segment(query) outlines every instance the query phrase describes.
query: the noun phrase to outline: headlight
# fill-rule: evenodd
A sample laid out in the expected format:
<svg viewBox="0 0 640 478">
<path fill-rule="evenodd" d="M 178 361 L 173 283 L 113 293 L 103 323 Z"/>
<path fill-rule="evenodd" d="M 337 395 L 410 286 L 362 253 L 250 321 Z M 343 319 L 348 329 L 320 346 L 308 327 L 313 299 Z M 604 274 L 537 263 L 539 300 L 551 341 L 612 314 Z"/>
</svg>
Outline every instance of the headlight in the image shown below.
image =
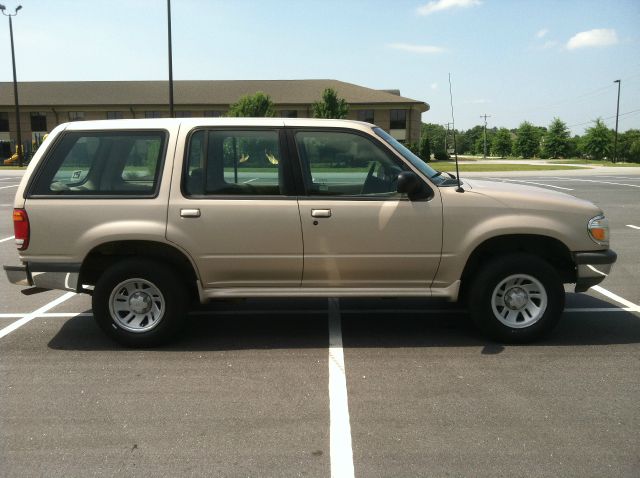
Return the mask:
<svg viewBox="0 0 640 478">
<path fill-rule="evenodd" d="M 589 234 L 593 241 L 600 245 L 608 245 L 609 241 L 609 224 L 607 220 L 604 215 L 600 215 L 589 220 L 588 227 Z"/>
</svg>

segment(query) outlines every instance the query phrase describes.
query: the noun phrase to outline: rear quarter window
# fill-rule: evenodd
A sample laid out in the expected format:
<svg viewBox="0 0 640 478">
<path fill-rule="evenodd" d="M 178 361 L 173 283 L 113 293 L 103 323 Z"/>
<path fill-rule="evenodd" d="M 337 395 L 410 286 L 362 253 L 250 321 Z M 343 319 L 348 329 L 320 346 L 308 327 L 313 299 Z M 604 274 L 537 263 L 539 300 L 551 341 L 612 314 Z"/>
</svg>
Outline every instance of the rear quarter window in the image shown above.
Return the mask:
<svg viewBox="0 0 640 478">
<path fill-rule="evenodd" d="M 148 197 L 156 194 L 165 148 L 167 132 L 163 131 L 75 131 L 65 133 L 46 155 L 30 190 L 30 196 L 103 196 L 119 195 Z"/>
</svg>

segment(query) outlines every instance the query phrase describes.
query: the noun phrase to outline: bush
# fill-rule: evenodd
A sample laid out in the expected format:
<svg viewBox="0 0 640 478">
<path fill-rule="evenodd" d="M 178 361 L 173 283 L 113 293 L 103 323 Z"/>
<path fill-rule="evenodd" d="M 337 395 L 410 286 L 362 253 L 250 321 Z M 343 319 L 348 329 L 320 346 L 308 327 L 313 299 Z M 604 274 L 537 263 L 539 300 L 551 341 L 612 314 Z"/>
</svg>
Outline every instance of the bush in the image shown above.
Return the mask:
<svg viewBox="0 0 640 478">
<path fill-rule="evenodd" d="M 448 161 L 450 160 L 450 156 L 445 152 L 441 150 L 434 152 L 434 159 L 437 161 Z"/>
</svg>

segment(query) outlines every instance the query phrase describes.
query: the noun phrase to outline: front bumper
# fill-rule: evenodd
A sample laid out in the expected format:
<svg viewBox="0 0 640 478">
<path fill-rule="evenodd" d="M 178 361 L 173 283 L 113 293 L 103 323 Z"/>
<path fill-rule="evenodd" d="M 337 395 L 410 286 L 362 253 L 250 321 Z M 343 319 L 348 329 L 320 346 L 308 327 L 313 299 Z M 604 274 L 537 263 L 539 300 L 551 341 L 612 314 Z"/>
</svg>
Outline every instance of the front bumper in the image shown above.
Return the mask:
<svg viewBox="0 0 640 478">
<path fill-rule="evenodd" d="M 618 255 L 613 251 L 608 249 L 602 251 L 580 252 L 574 253 L 574 261 L 577 267 L 576 274 L 576 281 L 575 292 L 584 292 L 591 287 L 596 285 L 603 281 L 609 274 L 613 265 L 616 261 Z"/>
<path fill-rule="evenodd" d="M 44 289 L 57 289 L 77 292 L 80 266 L 75 264 L 32 263 L 26 265 L 14 266 L 3 266 L 7 278 L 10 283 L 26 287 L 33 286 Z"/>
</svg>

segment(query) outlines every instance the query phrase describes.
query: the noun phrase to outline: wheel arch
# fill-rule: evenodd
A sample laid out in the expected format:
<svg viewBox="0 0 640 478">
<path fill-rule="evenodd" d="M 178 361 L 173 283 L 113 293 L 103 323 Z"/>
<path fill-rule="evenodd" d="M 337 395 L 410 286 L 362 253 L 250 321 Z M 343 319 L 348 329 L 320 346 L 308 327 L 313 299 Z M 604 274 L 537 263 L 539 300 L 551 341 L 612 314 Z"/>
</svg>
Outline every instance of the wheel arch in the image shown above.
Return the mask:
<svg viewBox="0 0 640 478">
<path fill-rule="evenodd" d="M 572 255 L 569 249 L 564 243 L 557 239 L 549 236 L 533 234 L 508 234 L 489 238 L 476 246 L 467 259 L 461 278 L 461 287 L 460 296 L 465 297 L 467 287 L 470 280 L 484 264 L 499 256 L 512 253 L 527 253 L 535 255 L 545 260 L 557 271 L 563 283 L 571 283 L 576 281 L 576 271 Z"/>
<path fill-rule="evenodd" d="M 180 276 L 187 286 L 191 299 L 198 299 L 198 291 L 197 282 L 199 278 L 196 267 L 192 260 L 187 254 L 176 247 L 166 243 L 144 240 L 118 240 L 104 243 L 95 247 L 85 256 L 80 269 L 79 284 L 95 285 L 104 270 L 113 264 L 117 262 L 131 258 L 144 258 L 160 262 L 171 266 Z"/>
</svg>

